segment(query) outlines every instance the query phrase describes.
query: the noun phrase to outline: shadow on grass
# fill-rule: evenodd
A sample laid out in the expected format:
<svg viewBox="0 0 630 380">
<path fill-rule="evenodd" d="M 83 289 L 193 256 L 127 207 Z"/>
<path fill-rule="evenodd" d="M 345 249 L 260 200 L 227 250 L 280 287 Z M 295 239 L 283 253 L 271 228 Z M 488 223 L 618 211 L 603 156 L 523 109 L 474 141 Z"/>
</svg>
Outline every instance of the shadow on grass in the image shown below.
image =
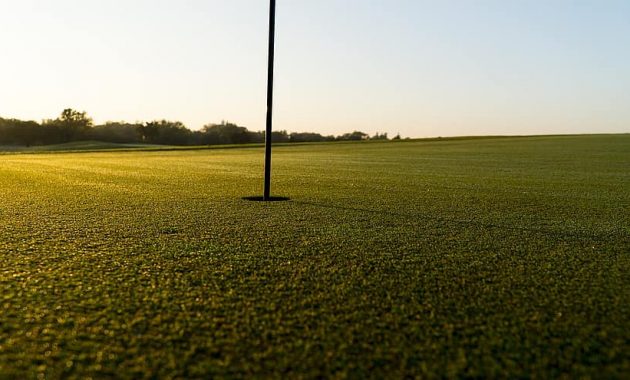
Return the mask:
<svg viewBox="0 0 630 380">
<path fill-rule="evenodd" d="M 608 241 L 610 234 L 625 235 L 622 231 L 618 230 L 599 233 L 594 231 L 574 230 L 563 230 L 562 227 L 546 226 L 527 226 L 511 225 L 484 220 L 480 218 L 474 218 L 466 219 L 433 215 L 426 213 L 404 213 L 388 210 L 382 210 L 358 207 L 336 205 L 305 201 L 299 201 L 291 200 L 291 203 L 315 207 L 326 208 L 356 212 L 377 214 L 412 220 L 419 224 L 421 220 L 465 226 L 483 229 L 493 229 L 534 232 L 556 237 L 573 238 L 587 238 L 604 241 Z"/>
<path fill-rule="evenodd" d="M 265 199 L 261 196 L 250 196 L 248 197 L 243 197 L 242 199 L 247 201 L 262 202 L 280 202 L 289 201 L 290 199 L 291 198 L 278 196 L 273 196 L 267 199 Z"/>
<path fill-rule="evenodd" d="M 418 216 L 415 214 L 409 214 L 397 212 L 389 210 L 383 210 L 373 209 L 358 207 L 348 206 L 344 206 L 336 204 L 328 204 L 313 202 L 305 201 L 301 201 L 291 200 L 292 203 L 303 205 L 326 208 L 349 211 L 353 211 L 365 213 L 369 213 L 383 215 L 388 215 L 409 218 L 415 218 Z"/>
</svg>

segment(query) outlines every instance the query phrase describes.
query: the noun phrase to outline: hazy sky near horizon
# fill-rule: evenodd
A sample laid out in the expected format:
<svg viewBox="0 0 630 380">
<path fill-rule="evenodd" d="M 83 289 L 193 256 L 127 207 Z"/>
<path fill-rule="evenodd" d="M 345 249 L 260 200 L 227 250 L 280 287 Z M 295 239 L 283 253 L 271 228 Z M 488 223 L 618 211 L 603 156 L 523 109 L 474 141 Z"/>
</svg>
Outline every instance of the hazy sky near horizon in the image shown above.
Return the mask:
<svg viewBox="0 0 630 380">
<path fill-rule="evenodd" d="M 464 135 L 630 132 L 630 0 L 277 0 L 275 129 L 333 134 L 352 131 L 400 133 L 410 137 Z M 0 0 L 0 116 L 38 120 L 56 117 L 64 107 L 84 110 L 99 123 L 110 120 L 143 121 L 158 119 L 180 120 L 193 129 L 226 119 L 254 130 L 264 130 L 266 83 L 268 0 Z"/>
</svg>

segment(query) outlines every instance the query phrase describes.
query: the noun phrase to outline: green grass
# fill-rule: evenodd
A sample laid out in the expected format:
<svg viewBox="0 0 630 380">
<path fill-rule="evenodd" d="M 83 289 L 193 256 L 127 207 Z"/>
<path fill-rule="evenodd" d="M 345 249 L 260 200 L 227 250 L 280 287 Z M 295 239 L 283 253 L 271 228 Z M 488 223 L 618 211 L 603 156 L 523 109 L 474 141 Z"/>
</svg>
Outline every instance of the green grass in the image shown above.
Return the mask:
<svg viewBox="0 0 630 380">
<path fill-rule="evenodd" d="M 81 141 L 77 142 L 73 142 L 60 144 L 25 147 L 23 146 L 0 146 L 0 153 L 32 153 L 55 152 L 78 152 L 97 151 L 120 150 L 140 150 L 159 149 L 165 147 L 160 145 L 144 144 L 116 143 L 112 143 L 97 141 Z"/>
<path fill-rule="evenodd" d="M 0 378 L 73 377 L 161 378 L 258 377 L 350 377 L 354 378 L 453 377 L 624 378 L 630 368 L 630 135 L 601 135 L 345 144 L 327 144 L 280 147 L 274 151 L 273 194 L 292 198 L 289 202 L 261 203 L 240 198 L 261 194 L 262 148 L 245 149 L 0 155 Z"/>
</svg>

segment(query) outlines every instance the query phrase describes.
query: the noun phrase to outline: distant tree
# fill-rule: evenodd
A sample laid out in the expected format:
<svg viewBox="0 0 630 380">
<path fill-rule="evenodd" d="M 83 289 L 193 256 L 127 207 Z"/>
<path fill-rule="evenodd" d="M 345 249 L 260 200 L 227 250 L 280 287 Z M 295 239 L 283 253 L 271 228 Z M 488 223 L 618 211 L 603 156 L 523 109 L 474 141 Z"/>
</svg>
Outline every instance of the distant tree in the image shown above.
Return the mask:
<svg viewBox="0 0 630 380">
<path fill-rule="evenodd" d="M 61 114 L 57 119 L 51 120 L 45 120 L 43 123 L 44 128 L 48 130 L 45 133 L 45 140 L 50 143 L 61 142 L 63 143 L 73 141 L 81 140 L 87 138 L 88 131 L 92 127 L 93 123 L 92 119 L 87 116 L 86 112 L 80 112 L 69 108 L 63 110 Z"/>
<path fill-rule="evenodd" d="M 154 144 L 175 145 L 188 145 L 192 136 L 192 132 L 186 128 L 184 124 L 178 121 L 174 121 L 161 120 L 157 121 L 148 122 L 143 125 L 138 125 L 136 130 L 137 130 L 142 142 Z"/>
<path fill-rule="evenodd" d="M 23 145 L 28 147 L 34 145 L 40 145 L 43 143 L 41 133 L 42 128 L 39 124 L 34 121 L 17 121 L 17 122 L 14 134 L 14 142 L 18 145 Z"/>
<path fill-rule="evenodd" d="M 90 130 L 89 139 L 114 143 L 142 143 L 142 137 L 139 131 L 142 124 L 133 124 L 122 122 L 107 122 L 107 124 L 95 126 Z"/>
<path fill-rule="evenodd" d="M 182 122 L 162 120 L 143 123 L 109 122 L 103 125 L 93 126 L 93 120 L 85 113 L 66 108 L 57 119 L 51 120 L 45 120 L 40 124 L 33 121 L 25 121 L 0 118 L 0 145 L 44 145 L 89 139 L 115 143 L 143 143 L 173 145 L 204 145 L 227 144 L 260 143 L 264 142 L 266 132 L 260 131 L 256 132 L 250 131 L 246 128 L 230 122 L 224 121 L 219 124 L 207 124 L 199 131 L 190 131 Z M 291 133 L 284 130 L 273 132 L 272 138 L 273 142 L 306 142 L 367 140 L 371 138 L 368 134 L 358 131 L 337 136 L 323 136 L 317 133 L 308 132 L 302 133 Z M 387 139 L 387 133 L 377 134 L 371 139 Z M 393 138 L 400 139 L 400 134 Z"/>
<path fill-rule="evenodd" d="M 354 141 L 367 140 L 369 137 L 369 135 L 363 132 L 357 131 L 353 131 L 355 132 L 344 134 L 338 137 L 337 140 L 344 141 Z"/>
<path fill-rule="evenodd" d="M 369 139 L 374 140 L 388 140 L 388 136 L 387 133 L 379 134 L 377 131 L 376 134 Z"/>
<path fill-rule="evenodd" d="M 229 122 L 224 121 L 220 124 L 209 124 L 204 126 L 201 131 L 202 137 L 202 143 L 206 145 L 231 144 L 253 143 L 265 141 L 263 136 L 256 132 L 250 132 L 245 128 Z"/>
<path fill-rule="evenodd" d="M 0 118 L 0 145 L 10 145 L 9 138 L 9 134 L 11 130 L 11 127 L 9 123 L 9 120 L 3 119 L 5 118 Z"/>
<path fill-rule="evenodd" d="M 332 141 L 336 140 L 334 136 L 322 136 L 321 134 L 309 132 L 304 132 L 300 133 L 290 133 L 290 142 L 315 142 Z"/>
<path fill-rule="evenodd" d="M 401 138 L 400 134 L 399 133 L 392 139 L 395 140 L 400 140 Z"/>
<path fill-rule="evenodd" d="M 286 130 L 282 130 L 284 131 L 273 131 L 272 134 L 272 142 L 288 142 L 290 141 L 290 137 Z"/>
<path fill-rule="evenodd" d="M 14 119 L 6 119 L 0 118 L 0 144 L 5 145 L 20 145 L 29 146 L 43 143 L 42 138 L 42 128 L 36 121 L 25 121 Z"/>
</svg>

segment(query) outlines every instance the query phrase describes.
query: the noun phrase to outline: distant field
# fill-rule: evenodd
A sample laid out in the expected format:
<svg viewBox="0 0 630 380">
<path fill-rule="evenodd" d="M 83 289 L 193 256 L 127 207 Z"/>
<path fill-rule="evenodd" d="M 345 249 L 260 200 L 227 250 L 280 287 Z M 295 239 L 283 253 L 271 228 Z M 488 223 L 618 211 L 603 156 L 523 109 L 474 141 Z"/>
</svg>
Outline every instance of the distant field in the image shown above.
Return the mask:
<svg viewBox="0 0 630 380">
<path fill-rule="evenodd" d="M 145 150 L 168 149 L 172 149 L 176 147 L 148 144 L 111 143 L 96 141 L 80 141 L 61 144 L 33 146 L 28 147 L 22 146 L 4 146 L 0 145 L 0 154 L 5 153 L 35 153 L 58 152 L 73 152 L 96 151 L 123 150 Z"/>
<path fill-rule="evenodd" d="M 286 146 L 275 149 L 273 193 L 292 200 L 267 204 L 240 199 L 261 194 L 262 148 L 232 149 L 0 155 L 0 378 L 115 377 L 123 378 L 306 377 L 400 378 L 405 377 L 560 377 L 627 378 L 630 368 L 630 135 L 602 135 Z"/>
</svg>

